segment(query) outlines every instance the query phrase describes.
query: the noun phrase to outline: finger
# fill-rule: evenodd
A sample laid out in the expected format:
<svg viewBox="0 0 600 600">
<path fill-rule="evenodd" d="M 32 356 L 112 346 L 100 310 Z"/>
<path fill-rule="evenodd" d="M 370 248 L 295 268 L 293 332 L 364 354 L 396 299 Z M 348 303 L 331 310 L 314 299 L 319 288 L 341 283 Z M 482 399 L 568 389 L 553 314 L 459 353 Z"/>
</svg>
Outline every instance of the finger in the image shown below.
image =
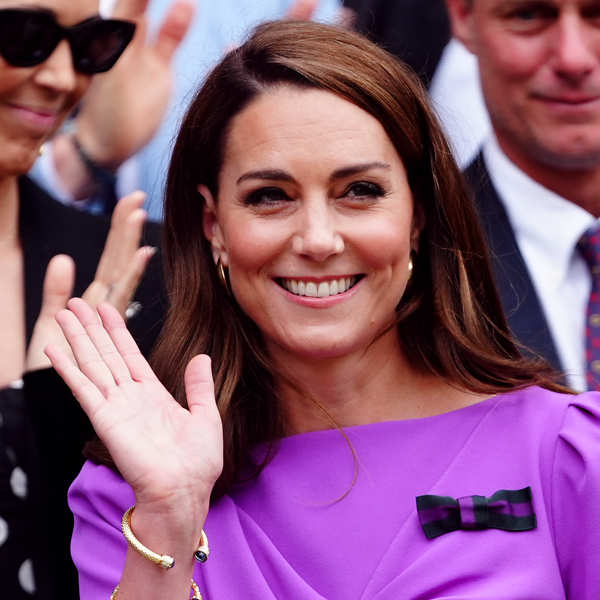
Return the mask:
<svg viewBox="0 0 600 600">
<path fill-rule="evenodd" d="M 132 377 L 135 381 L 150 380 L 157 380 L 155 375 L 148 363 L 141 353 L 135 341 L 129 332 L 123 319 L 115 307 L 107 303 L 103 303 L 98 306 L 98 312 L 103 323 L 115 346 L 125 362 Z"/>
<path fill-rule="evenodd" d="M 89 417 L 96 412 L 104 402 L 104 398 L 102 394 L 98 389 L 80 370 L 67 355 L 64 351 L 57 346 L 50 344 L 43 350 L 54 368 L 69 387 L 83 409 Z"/>
<path fill-rule="evenodd" d="M 128 215 L 136 209 L 142 207 L 146 196 L 144 192 L 140 190 L 136 190 L 131 193 L 121 198 L 117 203 L 111 217 L 111 225 L 117 224 L 126 220 Z"/>
<path fill-rule="evenodd" d="M 288 11 L 285 18 L 292 20 L 310 20 L 312 17 L 317 6 L 319 0 L 295 0 Z"/>
<path fill-rule="evenodd" d="M 117 204 L 114 210 L 109 231 L 94 279 L 109 284 L 115 270 L 122 266 L 139 246 L 144 223 L 147 215 L 141 208 L 145 198 L 145 193 L 137 191 L 121 199 Z"/>
<path fill-rule="evenodd" d="M 196 355 L 188 364 L 186 368 L 184 378 L 188 408 L 192 414 L 199 414 L 202 416 L 214 416 L 217 411 L 214 393 L 214 386 L 211 368 L 211 359 L 206 355 Z"/>
<path fill-rule="evenodd" d="M 103 254 L 100 264 L 104 261 L 110 260 L 118 251 L 122 242 L 126 239 L 125 232 L 127 230 L 129 220 L 134 213 L 141 209 L 146 196 L 143 192 L 137 191 L 129 195 L 122 198 L 118 201 L 112 214 L 110 228 L 104 245 Z"/>
<path fill-rule="evenodd" d="M 156 247 L 145 246 L 137 250 L 126 272 L 120 279 L 111 289 L 106 299 L 106 301 L 112 304 L 118 310 L 121 315 L 124 315 L 128 305 L 133 297 L 147 267 L 149 261 L 156 252 Z"/>
<path fill-rule="evenodd" d="M 79 368 L 83 373 L 101 392 L 107 398 L 109 391 L 115 387 L 115 381 L 109 369 L 100 356 L 97 350 L 76 315 L 70 310 L 65 309 L 58 312 L 56 316 L 56 320 L 63 332 L 70 346 Z M 72 305 L 73 299 L 68 303 L 68 307 Z"/>
<path fill-rule="evenodd" d="M 189 29 L 193 20 L 195 12 L 194 5 L 186 1 L 176 1 L 170 8 L 159 30 L 155 44 L 155 48 L 159 56 L 166 62 L 170 62 L 175 52 L 181 43 Z"/>
<path fill-rule="evenodd" d="M 75 265 L 73 259 L 66 255 L 57 255 L 51 259 L 47 267 L 44 279 L 40 317 L 48 317 L 53 319 L 55 314 L 60 310 L 65 308 L 68 300 L 72 295 L 75 276 Z"/>
<path fill-rule="evenodd" d="M 74 313 L 85 330 L 96 350 L 110 372 L 114 380 L 118 385 L 127 381 L 131 381 L 131 376 L 124 360 L 120 355 L 108 333 L 104 327 L 95 310 L 91 309 L 82 299 L 74 299 L 68 303 L 69 309 Z"/>
<path fill-rule="evenodd" d="M 95 276 L 94 280 L 86 290 L 82 297 L 90 306 L 95 307 L 106 299 L 112 288 L 122 275 L 129 270 L 134 256 L 138 249 L 147 213 L 137 205 L 142 202 L 145 195 L 136 195 L 123 198 L 116 207 L 121 209 L 119 214 L 113 215 L 111 226 Z M 123 206 L 118 206 L 123 202 Z"/>
<path fill-rule="evenodd" d="M 130 260 L 138 249 L 147 215 L 145 210 L 138 208 L 128 215 L 125 221 L 109 232 L 103 253 L 94 279 L 109 284 L 113 284 L 127 268 Z"/>
</svg>

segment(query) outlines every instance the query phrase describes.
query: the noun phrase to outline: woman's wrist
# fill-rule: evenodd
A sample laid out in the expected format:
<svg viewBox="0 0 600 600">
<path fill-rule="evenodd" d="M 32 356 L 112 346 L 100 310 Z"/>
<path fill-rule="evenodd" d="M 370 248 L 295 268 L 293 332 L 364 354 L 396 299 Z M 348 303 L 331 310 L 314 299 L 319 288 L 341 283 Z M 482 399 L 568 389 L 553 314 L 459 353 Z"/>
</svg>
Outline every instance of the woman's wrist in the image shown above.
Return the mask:
<svg viewBox="0 0 600 600">
<path fill-rule="evenodd" d="M 154 502 L 150 503 L 136 502 L 136 507 L 131 516 L 130 522 L 131 528 L 135 535 L 143 544 L 163 553 L 171 554 L 160 545 L 162 540 L 170 540 L 174 547 L 190 548 L 188 555 L 192 556 L 197 548 L 208 512 L 208 502 L 198 502 L 188 503 L 176 502 L 162 503 Z"/>
<path fill-rule="evenodd" d="M 89 197 L 94 193 L 95 187 L 95 182 L 91 174 L 84 163 L 81 161 L 73 144 L 71 134 L 66 133 L 62 133 L 55 136 L 52 142 L 52 152 L 54 168 L 61 185 L 75 201 L 79 201 Z"/>
</svg>

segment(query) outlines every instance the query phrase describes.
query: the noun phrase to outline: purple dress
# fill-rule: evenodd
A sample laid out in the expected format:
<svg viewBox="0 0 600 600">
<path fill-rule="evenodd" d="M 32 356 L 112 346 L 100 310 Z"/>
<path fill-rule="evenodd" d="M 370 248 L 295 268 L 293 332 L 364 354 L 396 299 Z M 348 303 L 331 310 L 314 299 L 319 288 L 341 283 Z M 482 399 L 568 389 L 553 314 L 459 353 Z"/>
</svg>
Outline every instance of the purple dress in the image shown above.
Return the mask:
<svg viewBox="0 0 600 600">
<path fill-rule="evenodd" d="M 318 600 L 435 600 L 556 600 L 597 600 L 600 596 L 600 394 L 563 395 L 536 388 L 499 395 L 463 409 L 423 419 L 379 423 L 347 428 L 347 434 L 356 452 L 356 463 L 340 432 L 332 430 L 300 434 L 283 439 L 275 458 L 257 479 L 234 490 L 211 507 L 205 527 L 210 539 L 211 555 L 207 563 L 196 567 L 195 576 L 205 600 Z M 70 489 L 69 502 L 76 518 L 71 551 L 79 574 L 82 600 L 106 600 L 121 577 L 127 546 L 119 528 L 122 514 L 135 500 L 131 488 L 111 470 L 88 462 Z M 524 511 L 535 524 L 520 531 L 470 528 L 464 497 L 491 496 L 499 490 L 518 490 L 531 487 L 531 510 Z M 458 497 L 464 530 L 459 528 L 430 539 L 425 535 L 415 497 L 425 495 Z M 523 514 L 523 505 L 516 505 L 516 515 Z M 359 470 L 353 485 L 355 464 Z"/>
</svg>

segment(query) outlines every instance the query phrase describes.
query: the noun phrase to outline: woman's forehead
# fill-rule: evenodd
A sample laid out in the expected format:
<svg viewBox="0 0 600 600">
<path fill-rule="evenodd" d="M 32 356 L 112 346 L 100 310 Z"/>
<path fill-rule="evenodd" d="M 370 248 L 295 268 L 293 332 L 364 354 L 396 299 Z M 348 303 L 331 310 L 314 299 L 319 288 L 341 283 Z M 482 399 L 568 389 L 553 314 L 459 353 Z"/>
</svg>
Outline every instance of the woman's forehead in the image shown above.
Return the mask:
<svg viewBox="0 0 600 600">
<path fill-rule="evenodd" d="M 331 92 L 315 88 L 301 88 L 290 86 L 279 86 L 261 94 L 232 120 L 226 146 L 226 158 L 234 152 L 245 158 L 253 154 L 276 153 L 286 155 L 307 148 L 311 156 L 316 156 L 324 143 L 336 150 L 352 149 L 359 155 L 375 150 L 382 151 L 388 147 L 393 148 L 380 122 L 374 117 L 356 105 Z"/>
</svg>

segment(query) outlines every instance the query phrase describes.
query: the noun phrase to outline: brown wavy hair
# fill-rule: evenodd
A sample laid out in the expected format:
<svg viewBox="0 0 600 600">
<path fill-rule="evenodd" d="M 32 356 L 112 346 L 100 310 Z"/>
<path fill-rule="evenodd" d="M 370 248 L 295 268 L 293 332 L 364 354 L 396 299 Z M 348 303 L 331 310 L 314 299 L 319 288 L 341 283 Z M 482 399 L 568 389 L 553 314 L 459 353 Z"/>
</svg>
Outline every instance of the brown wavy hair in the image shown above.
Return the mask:
<svg viewBox="0 0 600 600">
<path fill-rule="evenodd" d="M 203 234 L 203 200 L 196 187 L 204 183 L 218 200 L 218 181 L 231 119 L 267 89 L 282 84 L 330 91 L 370 113 L 382 124 L 404 164 L 422 228 L 411 280 L 400 305 L 396 322 L 405 353 L 413 366 L 438 376 L 464 390 L 492 394 L 536 384 L 556 389 L 550 368 L 543 362 L 523 358 L 510 334 L 493 281 L 485 245 L 474 208 L 461 175 L 419 80 L 404 64 L 357 33 L 322 24 L 289 21 L 261 24 L 244 44 L 228 53 L 210 74 L 193 99 L 176 140 L 168 176 L 165 202 L 164 253 L 170 309 L 152 360 L 157 375 L 181 405 L 186 405 L 183 372 L 190 358 L 201 352 L 212 357 L 217 402 L 224 422 L 224 469 L 215 489 L 216 497 L 228 491 L 244 469 L 250 447 L 260 442 L 273 443 L 285 433 L 284 422 L 277 400 L 276 379 L 259 330 L 240 308 L 218 279 L 210 244 Z"/>
</svg>

